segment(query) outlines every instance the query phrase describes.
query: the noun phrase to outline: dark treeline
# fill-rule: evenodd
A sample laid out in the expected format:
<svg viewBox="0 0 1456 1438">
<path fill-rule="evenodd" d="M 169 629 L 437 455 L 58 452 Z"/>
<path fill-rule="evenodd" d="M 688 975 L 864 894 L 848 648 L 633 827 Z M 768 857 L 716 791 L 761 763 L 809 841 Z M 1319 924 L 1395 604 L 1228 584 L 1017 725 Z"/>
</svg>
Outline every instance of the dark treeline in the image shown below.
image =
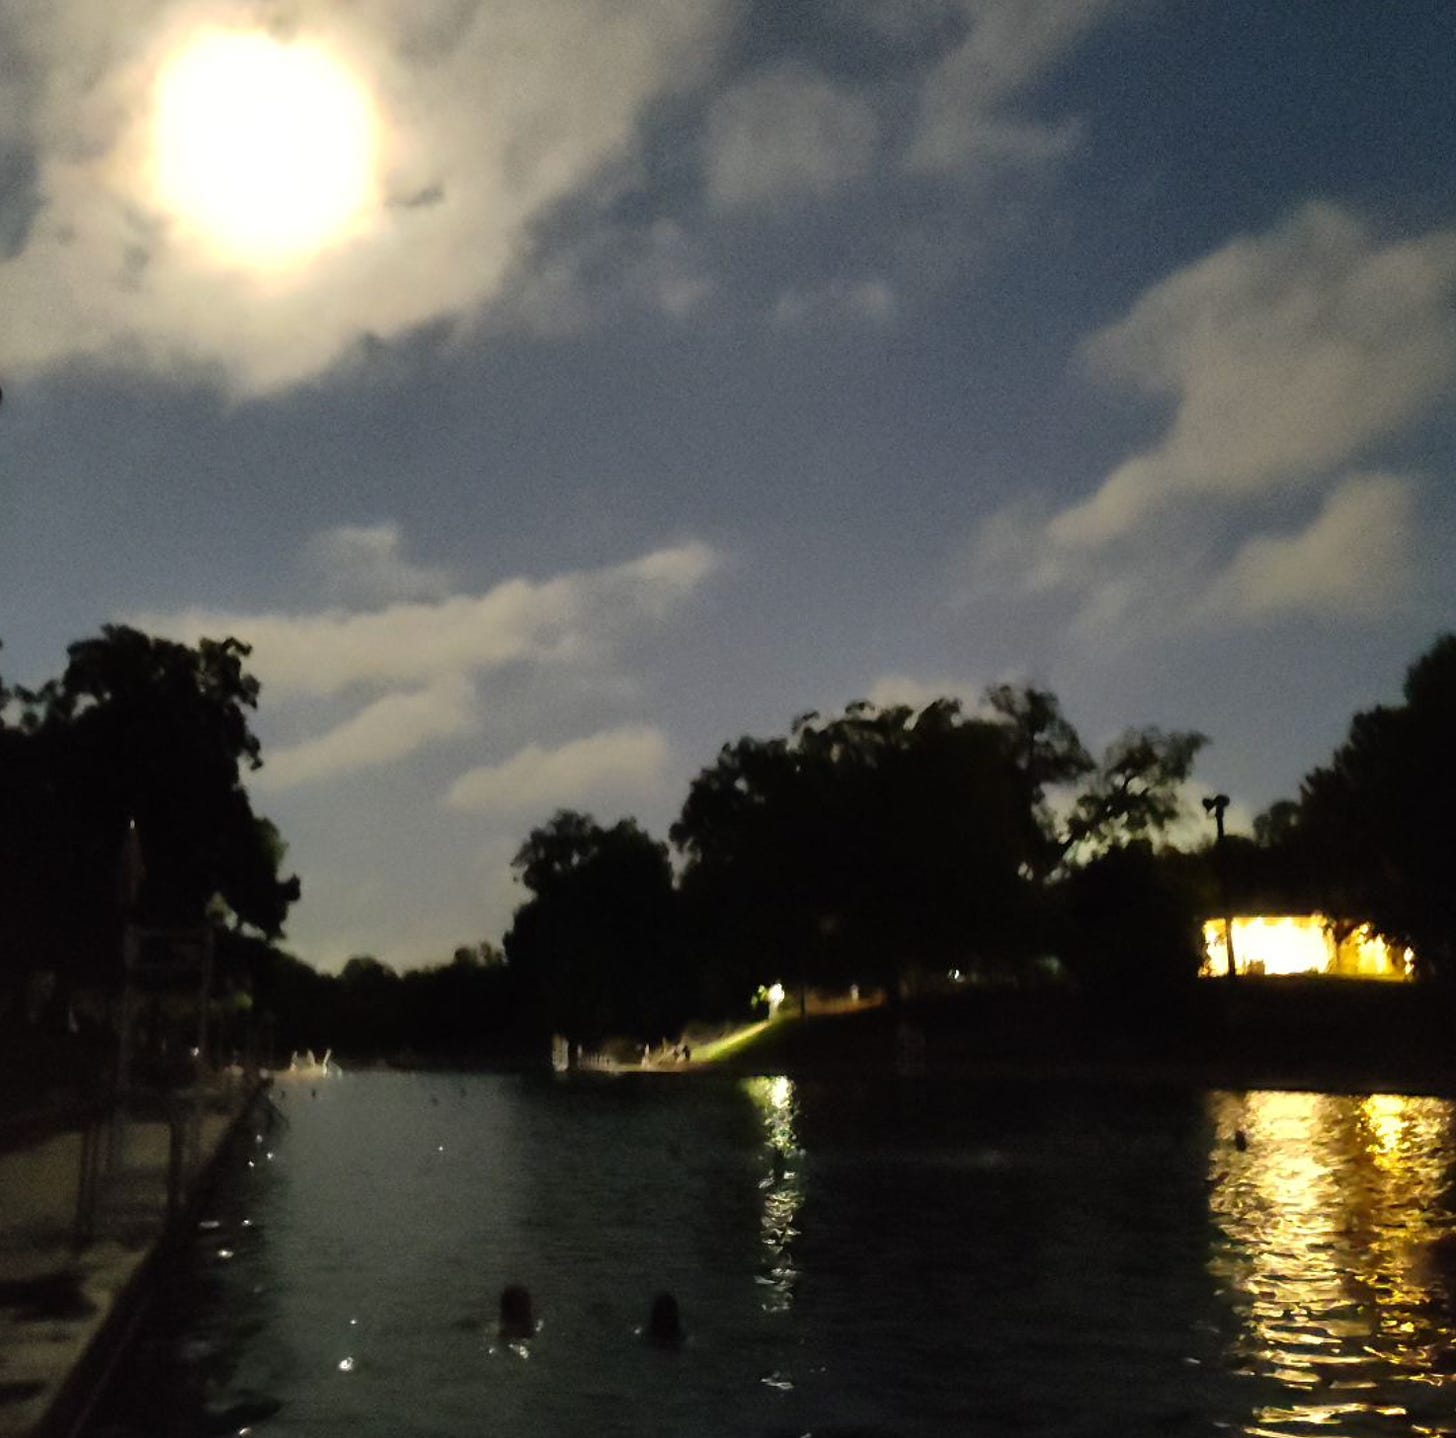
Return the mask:
<svg viewBox="0 0 1456 1438">
<path fill-rule="evenodd" d="M 686 1023 L 746 1016 L 761 986 L 882 989 L 890 999 L 933 990 L 952 971 L 971 987 L 1064 984 L 1090 997 L 1099 1020 L 1134 1032 L 1173 1020 L 1200 966 L 1199 920 L 1223 911 L 1322 911 L 1375 926 L 1419 954 L 1423 978 L 1452 977 L 1451 731 L 1456 715 L 1456 638 L 1445 636 L 1411 668 L 1402 704 L 1355 716 L 1346 744 L 1243 836 L 1181 852 L 1166 841 L 1185 804 L 1202 734 L 1132 728 L 1094 757 L 1048 690 L 996 685 L 973 713 L 949 698 L 918 708 L 854 703 L 838 716 L 800 715 L 785 735 L 734 740 L 692 782 L 666 843 L 629 818 L 608 824 L 566 809 L 531 831 L 513 862 L 525 895 L 501 946 L 468 945 L 438 966 L 401 975 L 368 955 L 325 977 L 277 947 L 299 880 L 282 874 L 286 850 L 275 828 L 252 810 L 243 780 L 262 761 L 248 722 L 259 688 L 243 667 L 248 647 L 230 639 L 187 647 L 115 627 L 72 647 L 64 675 L 35 691 L 0 689 L 0 1026 L 77 1034 L 117 990 L 123 920 L 154 926 L 212 924 L 218 939 L 215 1027 L 220 1049 L 333 1049 L 351 1058 L 463 1063 L 539 1058 L 553 1031 L 581 1044 L 672 1039 Z"/>
<path fill-rule="evenodd" d="M 1453 980 L 1452 732 L 1456 732 L 1456 636 L 1444 636 L 1409 670 L 1402 704 L 1356 715 L 1345 745 L 1304 780 L 1297 799 L 1278 802 L 1255 822 L 1254 835 L 1178 849 L 1166 837 L 1182 814 L 1202 734 L 1131 728 L 1094 758 L 1050 692 L 1027 686 L 994 686 L 974 714 L 947 698 L 918 709 L 852 704 L 840 716 L 800 715 L 785 736 L 737 739 L 694 779 L 669 837 L 680 861 L 630 819 L 607 827 L 567 810 L 533 831 L 515 860 L 527 894 L 503 945 L 534 1019 L 587 1044 L 616 1033 L 655 1040 L 689 1018 L 741 1013 L 745 998 L 771 979 L 796 987 L 878 987 L 893 999 L 934 988 L 952 970 L 969 986 L 1063 983 L 1087 998 L 1094 1021 L 1149 1036 L 1179 1022 L 1202 960 L 1201 921 L 1224 912 L 1323 912 L 1340 922 L 1365 922 L 1416 954 L 1420 979 Z"/>
<path fill-rule="evenodd" d="M 273 824 L 253 811 L 243 778 L 262 762 L 248 718 L 257 705 L 258 684 L 243 668 L 249 649 L 235 640 L 203 640 L 195 648 L 110 626 L 100 636 L 73 644 L 63 674 L 35 690 L 0 686 L 0 1069 L 12 1087 L 55 1068 L 82 1069 L 114 1040 L 115 998 L 121 985 L 123 925 L 164 933 L 193 933 L 206 924 L 216 932 L 215 996 L 220 1023 L 229 1023 L 252 1006 L 248 934 L 256 945 L 280 935 L 300 880 L 282 873 L 287 849 Z"/>
</svg>

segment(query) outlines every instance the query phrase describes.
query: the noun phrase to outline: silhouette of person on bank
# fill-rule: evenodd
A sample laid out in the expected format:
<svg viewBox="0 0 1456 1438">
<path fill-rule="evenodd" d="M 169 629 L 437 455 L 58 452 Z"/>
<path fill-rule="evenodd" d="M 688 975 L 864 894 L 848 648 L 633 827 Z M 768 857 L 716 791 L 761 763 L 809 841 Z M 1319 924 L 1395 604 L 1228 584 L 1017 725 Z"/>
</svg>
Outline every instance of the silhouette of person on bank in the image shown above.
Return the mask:
<svg viewBox="0 0 1456 1438">
<path fill-rule="evenodd" d="M 650 1344 L 661 1348 L 679 1348 L 685 1339 L 678 1302 L 670 1292 L 661 1292 L 654 1298 L 644 1335 Z"/>
<path fill-rule="evenodd" d="M 499 1336 L 504 1342 L 517 1342 L 531 1338 L 536 1331 L 530 1292 L 524 1286 L 512 1284 L 501 1292 L 499 1310 Z"/>
</svg>

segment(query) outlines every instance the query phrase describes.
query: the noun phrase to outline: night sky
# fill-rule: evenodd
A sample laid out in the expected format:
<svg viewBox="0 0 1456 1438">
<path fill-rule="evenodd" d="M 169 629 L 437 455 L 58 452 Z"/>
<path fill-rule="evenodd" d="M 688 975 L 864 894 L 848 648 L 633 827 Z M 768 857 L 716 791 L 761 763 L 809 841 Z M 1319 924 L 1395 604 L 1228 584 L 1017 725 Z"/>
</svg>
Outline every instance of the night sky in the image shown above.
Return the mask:
<svg viewBox="0 0 1456 1438">
<path fill-rule="evenodd" d="M 0 0 L 0 673 L 26 683 L 60 672 L 67 643 L 118 621 L 185 639 L 234 634 L 254 645 L 265 768 L 250 780 L 255 806 L 278 822 L 305 886 L 288 942 L 322 968 L 364 951 L 406 968 L 503 931 L 515 901 L 508 860 L 526 833 L 559 806 L 640 819 L 664 837 L 692 775 L 737 735 L 782 733 L 801 710 L 979 692 L 1002 678 L 1051 686 L 1091 746 L 1136 723 L 1208 733 L 1196 793 L 1227 790 L 1236 831 L 1331 753 L 1355 709 L 1397 697 L 1405 666 L 1456 618 L 1451 545 L 1456 532 L 1456 7 L 1447 0 L 793 0 L 308 0 L 281 4 Z"/>
</svg>

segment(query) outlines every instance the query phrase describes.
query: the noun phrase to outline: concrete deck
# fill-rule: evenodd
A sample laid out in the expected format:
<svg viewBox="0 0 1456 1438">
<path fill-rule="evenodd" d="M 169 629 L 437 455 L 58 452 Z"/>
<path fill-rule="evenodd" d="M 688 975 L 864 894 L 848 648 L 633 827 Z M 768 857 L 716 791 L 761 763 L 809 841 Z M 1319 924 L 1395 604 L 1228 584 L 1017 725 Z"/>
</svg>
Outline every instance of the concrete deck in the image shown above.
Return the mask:
<svg viewBox="0 0 1456 1438">
<path fill-rule="evenodd" d="M 0 1438 L 45 1438 L 69 1432 L 89 1408 L 90 1392 L 103 1378 L 145 1302 L 148 1268 L 167 1238 L 168 1126 L 162 1122 L 132 1122 L 125 1126 L 119 1166 L 101 1185 L 93 1242 L 78 1253 L 72 1243 L 82 1145 L 80 1132 L 58 1132 L 29 1146 L 0 1154 Z M 206 1112 L 202 1119 L 200 1161 L 187 1189 L 196 1196 L 209 1181 L 215 1162 L 234 1128 L 251 1108 L 260 1089 L 238 1087 L 225 1110 Z M 190 1206 L 184 1200 L 178 1223 L 191 1223 Z"/>
</svg>

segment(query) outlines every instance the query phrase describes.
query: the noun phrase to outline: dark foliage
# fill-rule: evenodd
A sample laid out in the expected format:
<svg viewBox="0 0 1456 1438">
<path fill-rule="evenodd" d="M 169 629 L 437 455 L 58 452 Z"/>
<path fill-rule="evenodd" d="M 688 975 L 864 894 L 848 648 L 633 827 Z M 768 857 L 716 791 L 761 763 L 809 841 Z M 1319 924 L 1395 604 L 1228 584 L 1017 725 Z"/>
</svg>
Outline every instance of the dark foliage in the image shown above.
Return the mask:
<svg viewBox="0 0 1456 1438">
<path fill-rule="evenodd" d="M 0 721 L 0 931 L 0 969 L 14 976 L 38 968 L 90 979 L 115 970 L 123 910 L 150 926 L 198 925 L 219 903 L 234 925 L 275 937 L 299 891 L 299 880 L 279 875 L 284 849 L 275 827 L 254 814 L 241 778 L 262 761 L 248 722 L 259 688 L 243 666 L 249 648 L 235 640 L 203 640 L 194 648 L 111 625 L 100 636 L 70 646 L 65 672 L 36 691 L 15 690 L 7 720 Z"/>
<path fill-rule="evenodd" d="M 1183 1012 L 1201 962 L 1199 895 L 1182 866 L 1154 853 L 1147 843 L 1135 843 L 1110 850 L 1067 876 L 1058 891 L 1059 933 L 1058 951 L 1065 965 L 1101 1015 L 1147 1031 Z"/>
<path fill-rule="evenodd" d="M 746 980 L 746 963 L 758 965 L 758 982 L 777 977 L 799 983 L 897 985 L 904 973 L 978 959 L 987 964 L 1009 961 L 1020 945 L 1026 911 L 1025 869 L 1035 851 L 1025 816 L 1025 788 L 1002 725 L 963 716 L 956 701 L 942 700 L 921 711 L 854 705 L 833 721 L 805 715 L 787 739 L 743 739 L 722 749 L 716 763 L 696 778 L 671 837 L 688 859 L 683 883 L 697 935 Z"/>
<path fill-rule="evenodd" d="M 587 815 L 563 810 L 529 836 L 513 863 L 531 896 L 518 910 L 503 943 L 528 1024 L 540 1033 L 559 1032 L 575 1043 L 594 1043 L 613 1034 L 653 1042 L 676 1033 L 694 1010 L 695 988 L 679 954 L 676 899 L 667 849 L 629 819 L 604 829 Z"/>
<path fill-rule="evenodd" d="M 1357 713 L 1345 741 L 1326 765 L 1311 772 L 1303 783 L 1296 817 L 1280 813 L 1280 842 L 1320 889 L 1323 906 L 1333 914 L 1370 919 L 1387 938 L 1413 948 L 1426 973 L 1456 982 L 1456 837 L 1451 818 L 1456 808 L 1456 635 L 1446 634 L 1410 668 L 1404 687 L 1404 704 Z"/>
</svg>

